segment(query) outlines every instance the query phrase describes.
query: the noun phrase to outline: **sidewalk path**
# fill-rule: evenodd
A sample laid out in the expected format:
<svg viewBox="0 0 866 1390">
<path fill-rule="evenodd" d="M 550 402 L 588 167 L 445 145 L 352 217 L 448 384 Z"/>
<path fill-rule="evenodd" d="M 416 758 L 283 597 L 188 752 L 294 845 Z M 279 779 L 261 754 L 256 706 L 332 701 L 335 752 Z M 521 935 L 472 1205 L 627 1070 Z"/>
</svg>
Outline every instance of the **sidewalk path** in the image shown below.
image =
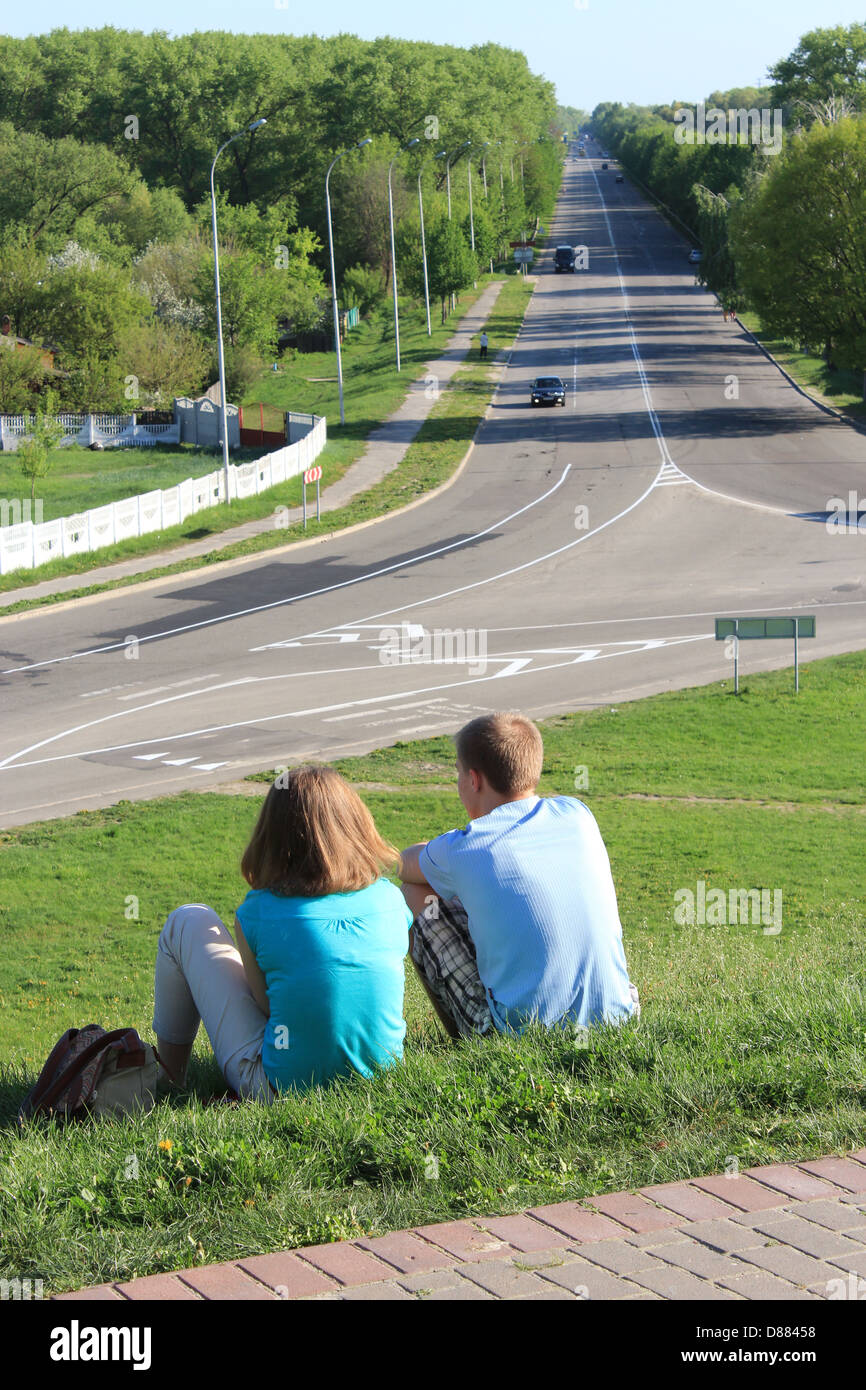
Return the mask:
<svg viewBox="0 0 866 1390">
<path fill-rule="evenodd" d="M 490 314 L 505 280 L 494 281 L 485 288 L 469 312 L 463 317 L 440 358 L 427 363 L 423 375 L 409 384 L 404 402 L 386 421 L 369 435 L 365 451 L 337 482 L 325 488 L 321 495 L 321 513 L 336 510 L 377 483 L 398 466 L 438 398 L 432 386 L 443 387 L 469 355 L 472 337 L 478 333 Z M 0 594 L 0 610 L 24 599 L 37 599 L 148 572 L 191 558 L 214 552 L 274 528 L 273 513 L 206 538 L 109 565 Z M 303 520 L 303 508 L 289 509 L 283 524 L 290 525 Z M 490 356 L 490 366 L 502 357 Z"/>
<path fill-rule="evenodd" d="M 866 1148 L 844 1157 L 752 1168 L 738 1176 L 716 1175 L 538 1207 L 516 1215 L 453 1221 L 366 1239 L 308 1247 L 99 1286 L 56 1296 L 53 1301 L 240 1300 L 486 1300 L 820 1300 L 861 1298 L 866 1282 Z"/>
</svg>

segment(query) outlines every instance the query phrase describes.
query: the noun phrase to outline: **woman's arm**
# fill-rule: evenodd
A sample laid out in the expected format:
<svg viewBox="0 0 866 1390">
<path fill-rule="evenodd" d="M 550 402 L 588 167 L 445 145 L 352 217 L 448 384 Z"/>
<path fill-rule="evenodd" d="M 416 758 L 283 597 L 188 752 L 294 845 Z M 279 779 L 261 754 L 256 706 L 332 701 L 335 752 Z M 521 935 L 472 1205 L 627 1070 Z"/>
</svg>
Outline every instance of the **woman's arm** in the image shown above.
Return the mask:
<svg viewBox="0 0 866 1390">
<path fill-rule="evenodd" d="M 244 936 L 239 919 L 235 916 L 234 924 L 236 941 L 250 989 L 257 1004 L 267 1019 L 270 1017 L 270 1008 L 267 993 L 265 976 L 258 964 Z"/>
</svg>

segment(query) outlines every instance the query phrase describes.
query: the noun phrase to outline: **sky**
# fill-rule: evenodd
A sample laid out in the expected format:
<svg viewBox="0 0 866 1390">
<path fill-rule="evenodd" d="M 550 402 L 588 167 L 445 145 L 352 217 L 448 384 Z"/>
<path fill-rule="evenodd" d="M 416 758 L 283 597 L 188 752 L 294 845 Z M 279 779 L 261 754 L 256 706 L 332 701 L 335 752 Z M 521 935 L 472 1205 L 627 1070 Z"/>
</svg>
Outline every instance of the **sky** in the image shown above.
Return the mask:
<svg viewBox="0 0 866 1390">
<path fill-rule="evenodd" d="M 695 102 L 715 90 L 762 83 L 769 66 L 789 54 L 808 30 L 866 21 L 865 0 L 710 0 L 702 4 L 680 0 L 390 0 L 320 0 L 314 5 L 297 0 L 149 0 L 146 7 L 109 0 L 42 0 L 32 13 L 25 7 L 3 21 L 3 33 L 19 37 L 56 28 L 85 29 L 110 25 L 120 29 L 163 30 L 173 35 L 201 30 L 331 35 L 343 32 L 370 39 L 385 35 L 468 47 L 493 42 L 525 52 L 531 69 L 554 83 L 559 102 L 590 111 L 600 100 L 652 104 L 674 100 Z M 28 14 L 38 15 L 37 28 Z"/>
</svg>

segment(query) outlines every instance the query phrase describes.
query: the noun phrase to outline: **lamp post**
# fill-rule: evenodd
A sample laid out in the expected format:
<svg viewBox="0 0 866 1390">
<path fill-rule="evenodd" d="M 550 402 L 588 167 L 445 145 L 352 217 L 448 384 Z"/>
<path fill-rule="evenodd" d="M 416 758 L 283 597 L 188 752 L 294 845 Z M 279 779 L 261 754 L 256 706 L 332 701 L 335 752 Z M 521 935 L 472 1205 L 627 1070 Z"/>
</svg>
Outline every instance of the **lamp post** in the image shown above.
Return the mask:
<svg viewBox="0 0 866 1390">
<path fill-rule="evenodd" d="M 215 291 L 217 330 L 223 461 L 226 505 L 229 503 L 229 462 L 227 428 L 227 411 L 224 354 L 221 317 L 221 295 L 220 290 L 217 221 L 215 190 L 215 171 L 217 160 L 225 148 L 246 133 L 251 132 L 266 124 L 266 118 L 260 118 L 227 140 L 218 150 L 211 165 L 210 178 L 212 209 L 212 229 L 214 254 Z"/>
<path fill-rule="evenodd" d="M 429 291 L 424 220 L 423 202 L 421 181 L 424 163 L 422 163 L 417 179 L 421 236 L 426 318 L 428 336 L 432 335 L 429 298 Z M 446 153 L 442 150 L 434 158 L 439 158 Z"/>
<path fill-rule="evenodd" d="M 460 145 L 452 156 L 446 160 L 446 176 L 448 204 L 448 216 L 450 221 L 452 216 L 451 197 L 450 170 L 450 166 L 454 159 L 456 159 L 461 151 L 471 145 L 471 140 L 467 140 Z"/>
<path fill-rule="evenodd" d="M 389 164 L 388 177 L 388 186 L 392 276 L 396 354 L 396 368 L 399 374 L 401 369 L 400 356 L 399 333 L 398 299 L 395 242 L 392 184 L 392 169 L 397 156 L 396 154 Z M 419 144 L 418 138 L 414 138 L 403 148 L 408 149 Z"/>
<path fill-rule="evenodd" d="M 370 143 L 372 138 L 368 137 L 342 152 L 335 157 L 328 169 L 325 182 L 327 219 L 328 225 L 334 330 L 338 372 L 340 419 L 341 426 L 345 423 L 342 366 L 340 345 L 339 322 L 335 274 L 332 223 L 329 190 L 329 178 L 334 165 L 343 157 L 354 149 L 359 149 Z"/>
</svg>

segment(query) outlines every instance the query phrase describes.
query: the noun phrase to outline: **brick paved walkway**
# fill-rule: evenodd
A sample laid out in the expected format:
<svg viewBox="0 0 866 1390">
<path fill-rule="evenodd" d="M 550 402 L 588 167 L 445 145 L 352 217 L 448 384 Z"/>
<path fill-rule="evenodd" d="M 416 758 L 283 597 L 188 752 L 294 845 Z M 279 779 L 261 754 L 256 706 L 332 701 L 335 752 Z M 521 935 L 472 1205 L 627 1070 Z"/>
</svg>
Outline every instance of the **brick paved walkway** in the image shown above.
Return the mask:
<svg viewBox="0 0 866 1390">
<path fill-rule="evenodd" d="M 854 1299 L 866 1296 L 866 1148 L 844 1157 L 752 1168 L 739 1176 L 711 1176 L 538 1207 L 517 1215 L 445 1222 L 379 1237 L 298 1249 L 96 1287 L 56 1296 L 54 1300 L 412 1300 L 575 1300 L 801 1300 Z"/>
</svg>

